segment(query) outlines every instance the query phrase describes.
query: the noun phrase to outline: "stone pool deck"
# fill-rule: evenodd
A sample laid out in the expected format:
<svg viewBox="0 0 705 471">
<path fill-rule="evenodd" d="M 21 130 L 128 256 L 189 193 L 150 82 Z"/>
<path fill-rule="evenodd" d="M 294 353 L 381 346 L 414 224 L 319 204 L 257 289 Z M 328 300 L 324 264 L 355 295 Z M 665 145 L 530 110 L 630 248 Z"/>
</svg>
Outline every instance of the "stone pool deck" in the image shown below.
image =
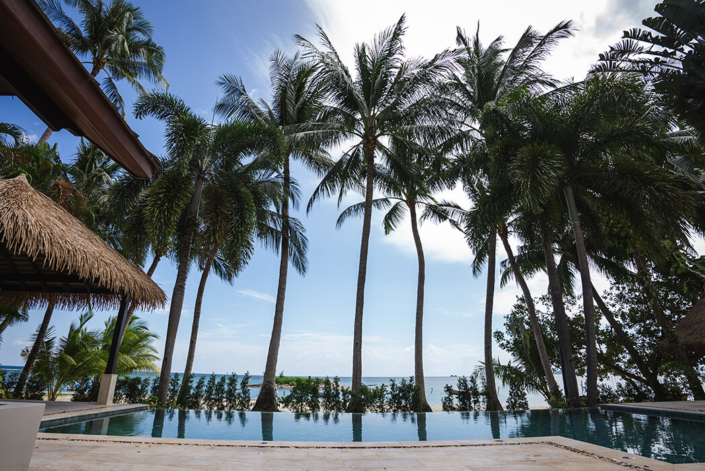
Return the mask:
<svg viewBox="0 0 705 471">
<path fill-rule="evenodd" d="M 601 410 L 659 416 L 689 420 L 705 421 L 705 401 L 674 401 L 670 402 L 653 402 L 635 403 L 605 404 L 600 406 Z"/>
<path fill-rule="evenodd" d="M 240 442 L 217 440 L 166 439 L 135 437 L 113 437 L 57 434 L 39 434 L 29 470 L 151 470 L 200 469 L 411 469 L 417 468 L 450 470 L 457 469 L 489 470 L 493 469 L 585 471 L 600 470 L 688 471 L 704 469 L 704 465 L 674 465 L 560 437 L 551 437 L 524 439 L 444 441 L 432 442 L 341 443 L 335 442 Z"/>
</svg>

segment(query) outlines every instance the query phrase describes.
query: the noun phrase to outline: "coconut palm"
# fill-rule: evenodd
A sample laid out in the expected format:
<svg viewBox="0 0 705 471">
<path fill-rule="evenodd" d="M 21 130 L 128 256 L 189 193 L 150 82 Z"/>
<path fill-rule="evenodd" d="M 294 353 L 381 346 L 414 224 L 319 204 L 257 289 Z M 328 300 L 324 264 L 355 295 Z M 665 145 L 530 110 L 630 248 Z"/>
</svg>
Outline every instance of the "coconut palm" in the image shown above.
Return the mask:
<svg viewBox="0 0 705 471">
<path fill-rule="evenodd" d="M 104 371 L 106 364 L 117 318 L 112 317 L 107 320 L 103 331 L 87 329 L 86 324 L 93 319 L 93 313 L 89 311 L 80 316 L 77 322 L 72 323 L 66 336 L 58 340 L 54 328 L 50 327 L 47 331 L 32 371 L 46 382 L 48 400 L 56 400 L 59 394 L 65 386 L 75 383 L 82 376 L 98 376 Z M 149 331 L 145 323 L 135 317 L 126 328 L 125 339 L 119 350 L 116 372 L 122 376 L 136 372 L 157 372 L 158 370 L 154 362 L 158 359 L 157 352 L 151 343 L 158 337 Z M 30 354 L 26 348 L 22 356 Z"/>
<path fill-rule="evenodd" d="M 270 78 L 272 90 L 271 105 L 263 100 L 256 102 L 249 95 L 241 79 L 232 75 L 223 75 L 218 82 L 224 92 L 224 97 L 216 104 L 216 113 L 226 118 L 240 117 L 278 130 L 286 143 L 282 156 L 269 156 L 280 162 L 283 176 L 283 194 L 279 212 L 283 221 L 289 221 L 290 207 L 295 201 L 292 192 L 291 159 L 298 161 L 321 176 L 333 164 L 324 148 L 325 144 L 335 140 L 336 133 L 322 128 L 312 132 L 307 126 L 316 121 L 321 110 L 325 90 L 321 82 L 316 80 L 316 68 L 313 63 L 302 59 L 298 53 L 290 58 L 280 51 L 275 51 L 270 58 Z M 305 247 L 299 241 L 300 250 L 292 251 L 289 222 L 282 227 L 279 276 L 272 332 L 261 390 L 253 410 L 277 411 L 276 387 L 275 380 L 282 329 L 288 270 L 289 262 L 303 276 L 307 265 Z"/>
<path fill-rule="evenodd" d="M 279 135 L 267 127 L 254 123 L 235 121 L 213 126 L 196 114 L 180 99 L 166 92 L 150 92 L 139 97 L 135 105 L 135 115 L 139 119 L 151 116 L 164 121 L 166 125 L 165 137 L 167 150 L 174 164 L 156 180 L 145 197 L 145 211 L 144 220 L 151 236 L 156 239 L 161 228 L 173 224 L 175 210 L 181 207 L 180 228 L 178 232 L 179 244 L 177 251 L 178 272 L 172 296 L 158 395 L 158 401 L 166 402 L 174 347 L 183 304 L 186 281 L 191 260 L 191 253 L 204 186 L 208 184 L 216 171 L 229 171 L 242 161 L 243 157 L 254 152 L 260 153 L 267 149 L 278 155 L 282 144 Z"/>
<path fill-rule="evenodd" d="M 154 345 L 154 341 L 158 339 L 158 335 L 150 331 L 146 322 L 138 317 L 133 316 L 125 327 L 116 362 L 116 375 L 129 375 L 135 373 L 158 373 L 159 369 L 156 362 L 159 360 L 158 351 Z M 111 316 L 105 322 L 103 330 L 100 334 L 101 342 L 101 362 L 99 373 L 103 371 L 107 362 L 116 324 L 117 317 Z"/>
<path fill-rule="evenodd" d="M 705 135 L 705 47 L 701 39 L 705 33 L 705 3 L 701 0 L 667 0 L 655 5 L 654 10 L 661 16 L 646 18 L 642 23 L 648 29 L 632 28 L 624 32 L 622 41 L 600 56 L 600 63 L 595 67 L 595 71 L 612 71 L 616 70 L 640 73 L 650 79 L 656 91 L 662 95 L 670 108 L 690 126 L 698 131 L 702 143 Z"/>
<path fill-rule="evenodd" d="M 9 327 L 15 324 L 26 322 L 28 319 L 28 311 L 27 306 L 24 304 L 18 308 L 17 306 L 5 305 L 0 306 L 0 344 L 2 340 L 2 333 Z"/>
<path fill-rule="evenodd" d="M 446 162 L 443 157 L 427 153 L 425 146 L 416 146 L 411 150 L 407 143 L 394 142 L 383 152 L 386 166 L 377 166 L 375 177 L 378 187 L 385 196 L 373 199 L 372 203 L 375 208 L 387 210 L 383 220 L 386 235 L 397 229 L 408 209 L 412 233 L 417 253 L 418 263 L 418 271 L 415 328 L 415 382 L 418 387 L 421 399 L 421 412 L 432 412 L 426 398 L 423 364 L 423 324 L 425 281 L 425 258 L 419 231 L 419 219 L 431 217 L 433 209 L 428 206 L 436 204 L 432 194 L 445 188 L 444 169 Z M 341 213 L 336 223 L 339 229 L 347 218 L 363 215 L 365 202 L 361 202 L 350 206 Z M 421 208 L 430 208 L 420 216 L 417 211 Z"/>
<path fill-rule="evenodd" d="M 11 152 L 12 147 L 21 145 L 21 144 L 25 143 L 25 138 L 26 134 L 22 128 L 16 125 L 9 123 L 0 122 L 0 157 L 9 160 L 11 159 Z M 6 162 L 4 165 L 0 164 L 0 168 L 7 164 Z"/>
<path fill-rule="evenodd" d="M 560 40 L 571 36 L 573 31 L 572 22 L 561 22 L 543 36 L 529 26 L 512 49 L 504 49 L 503 38 L 499 37 L 485 47 L 479 38 L 479 23 L 475 35 L 470 37 L 459 27 L 457 31 L 456 41 L 460 53 L 457 58 L 459 72 L 453 74 L 443 88 L 446 99 L 444 105 L 470 132 L 467 147 L 486 139 L 487 130 L 482 121 L 483 113 L 517 90 L 541 91 L 558 83 L 541 69 L 541 64 Z M 501 219 L 486 231 L 487 244 L 482 243 L 475 235 L 466 233 L 469 241 L 474 241 L 481 246 L 487 245 L 483 251 L 487 256 L 487 272 L 488 278 L 485 311 L 485 375 L 487 386 L 489 410 L 502 409 L 496 394 L 491 346 L 492 338 L 492 313 L 494 289 L 496 235 L 503 225 Z M 496 185 L 487 171 L 487 162 L 479 161 L 479 157 L 485 159 L 492 155 L 492 148 L 484 152 L 464 152 L 458 163 L 466 191 L 477 196 L 490 197 L 498 191 L 489 191 L 489 187 Z M 483 183 L 475 178 L 477 171 L 487 175 Z M 484 257 L 476 258 L 476 269 L 485 261 Z M 486 189 L 479 188 L 480 184 L 487 185 Z"/>
<path fill-rule="evenodd" d="M 271 169 L 271 162 L 266 152 L 250 163 L 216 174 L 204 191 L 203 209 L 201 213 L 202 227 L 196 239 L 197 254 L 202 268 L 202 273 L 195 304 L 189 349 L 178 401 L 182 403 L 190 389 L 190 380 L 195 354 L 204 289 L 211 269 L 222 279 L 231 282 L 247 265 L 254 251 L 254 243 L 257 238 L 266 246 L 280 246 L 283 241 L 283 229 L 288 226 L 293 256 L 300 258 L 305 248 L 306 240 L 300 221 L 289 217 L 285 225 L 278 210 L 271 209 L 280 205 L 283 198 L 282 180 Z"/>
<path fill-rule="evenodd" d="M 66 4 L 77 9 L 82 18 L 79 25 L 62 9 L 61 0 L 39 0 L 39 4 L 56 27 L 61 36 L 74 53 L 90 67 L 90 75 L 95 78 L 104 70 L 105 76 L 102 81 L 102 89 L 123 115 L 125 115 L 125 103 L 115 83 L 123 80 L 128 82 L 136 91 L 141 93 L 145 91 L 140 81 L 146 80 L 167 88 L 168 84 L 162 75 L 165 59 L 163 48 L 155 43 L 152 38 L 153 29 L 140 8 L 125 0 L 113 0 L 107 4 L 102 0 L 65 0 Z M 48 127 L 39 140 L 39 144 L 47 143 L 53 131 Z"/>
<path fill-rule="evenodd" d="M 581 278 L 587 342 L 587 406 L 595 406 L 597 393 L 597 358 L 593 295 L 581 216 L 596 208 L 617 215 L 628 222 L 637 243 L 657 249 L 662 237 L 684 240 L 688 214 L 692 212 L 693 202 L 679 187 L 677 177 L 659 167 L 669 154 L 669 121 L 662 108 L 654 106 L 642 83 L 630 77 L 592 76 L 582 84 L 554 92 L 538 98 L 526 95 L 508 108 L 516 120 L 525 123 L 523 145 L 516 153 L 511 169 L 523 205 L 533 211 L 547 206 L 550 198 L 564 199 L 568 217 L 574 235 Z M 546 239 L 547 262 L 552 248 Z"/>
<path fill-rule="evenodd" d="M 352 392 L 356 395 L 361 385 L 362 371 L 362 329 L 365 283 L 367 271 L 369 240 L 375 185 L 375 160 L 386 152 L 385 140 L 390 137 L 409 144 L 415 138 L 432 142 L 433 137 L 448 129 L 442 127 L 434 117 L 440 110 L 430 106 L 437 81 L 450 64 L 451 53 L 443 52 L 430 60 L 405 58 L 402 38 L 406 29 L 404 15 L 395 25 L 378 34 L 372 43 L 356 44 L 355 49 L 355 65 L 357 76 L 353 77 L 324 31 L 319 28 L 319 37 L 325 49 L 321 51 L 311 42 L 297 35 L 298 42 L 319 68 L 319 78 L 325 89 L 328 101 L 318 122 L 301 127 L 302 130 L 319 131 L 323 129 L 338 132 L 339 137 L 354 140 L 354 144 L 347 150 L 325 176 L 310 198 L 307 211 L 321 198 L 337 194 L 339 202 L 350 189 L 364 193 L 363 223 L 357 285 L 353 346 Z M 349 410 L 355 410 L 359 401 L 353 399 Z"/>
<path fill-rule="evenodd" d="M 67 178 L 66 166 L 59 157 L 56 146 L 40 145 L 34 145 L 24 142 L 11 148 L 11 158 L 2 162 L 2 177 L 7 178 L 23 173 L 34 188 L 52 198 L 69 212 L 73 213 L 84 206 L 84 199 L 82 195 Z M 49 297 L 42 321 L 36 333 L 33 344 L 27 355 L 24 367 L 19 377 L 14 390 L 13 397 L 21 398 L 25 385 L 39 352 L 46 333 L 50 324 L 55 305 L 53 300 Z"/>
</svg>

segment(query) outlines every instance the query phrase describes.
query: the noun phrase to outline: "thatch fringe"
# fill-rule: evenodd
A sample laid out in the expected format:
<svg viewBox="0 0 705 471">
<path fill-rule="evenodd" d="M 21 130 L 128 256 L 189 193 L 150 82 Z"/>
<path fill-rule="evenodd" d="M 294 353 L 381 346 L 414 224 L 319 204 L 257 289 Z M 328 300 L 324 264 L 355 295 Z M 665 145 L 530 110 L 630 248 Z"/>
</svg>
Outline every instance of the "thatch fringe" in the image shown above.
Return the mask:
<svg viewBox="0 0 705 471">
<path fill-rule="evenodd" d="M 678 337 L 679 344 L 687 350 L 691 351 L 698 357 L 705 355 L 705 298 L 701 298 L 693 307 L 685 318 L 680 321 L 678 325 L 674 330 Z"/>
<path fill-rule="evenodd" d="M 33 189 L 22 174 L 12 179 L 0 180 L 0 239 L 12 253 L 28 255 L 34 261 L 40 254 L 43 258 L 43 267 L 70 275 L 75 275 L 90 283 L 115 293 L 115 295 L 59 293 L 53 294 L 58 306 L 71 308 L 85 305 L 89 299 L 92 305 L 98 309 L 118 306 L 122 296 L 128 296 L 140 309 L 153 309 L 163 307 L 166 301 L 165 294 L 150 277 L 126 259 L 73 216 L 47 196 Z M 0 292 L 0 299 L 7 302 L 23 300 L 35 307 L 45 304 L 49 298 L 46 293 L 18 292 Z"/>
</svg>

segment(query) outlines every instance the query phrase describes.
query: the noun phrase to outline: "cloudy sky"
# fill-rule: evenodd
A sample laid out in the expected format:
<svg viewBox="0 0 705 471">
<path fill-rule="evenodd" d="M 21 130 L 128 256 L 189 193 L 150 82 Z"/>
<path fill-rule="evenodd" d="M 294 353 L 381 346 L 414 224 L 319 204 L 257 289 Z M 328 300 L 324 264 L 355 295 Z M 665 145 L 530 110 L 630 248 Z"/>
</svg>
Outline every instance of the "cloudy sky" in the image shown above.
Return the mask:
<svg viewBox="0 0 705 471">
<path fill-rule="evenodd" d="M 543 32 L 563 20 L 573 20 L 578 30 L 574 38 L 565 40 L 546 63 L 546 69 L 560 79 L 581 79 L 599 54 L 620 38 L 623 30 L 637 26 L 653 12 L 653 0 L 513 1 L 444 0 L 424 1 L 358 0 L 354 2 L 326 0 L 226 1 L 196 2 L 177 0 L 165 4 L 155 0 L 135 0 L 154 24 L 156 41 L 165 48 L 167 56 L 165 75 L 171 86 L 170 91 L 182 97 L 193 109 L 210 118 L 219 91 L 214 82 L 223 73 L 238 73 L 255 96 L 268 99 L 268 58 L 275 48 L 295 53 L 294 33 L 315 40 L 317 23 L 326 31 L 345 61 L 351 61 L 354 42 L 370 41 L 375 33 L 396 22 L 406 12 L 409 26 L 405 41 L 408 56 L 428 56 L 454 45 L 456 26 L 473 33 L 480 21 L 481 36 L 487 44 L 501 34 L 510 47 L 529 25 Z M 339 210 L 333 201 L 323 201 L 308 215 L 298 214 L 308 229 L 310 267 L 305 279 L 290 271 L 279 369 L 290 375 L 350 375 L 355 291 L 361 221 L 352 219 L 340 231 L 334 228 Z M 459 233 L 449 227 L 425 224 L 420 231 L 427 256 L 425 338 L 425 370 L 428 375 L 468 374 L 481 358 L 485 279 L 473 278 L 469 264 L 473 257 Z M 194 370 L 202 373 L 235 371 L 262 374 L 273 316 L 278 270 L 277 257 L 260 247 L 249 266 L 231 286 L 212 277 L 206 289 L 200 335 Z M 408 225 L 386 237 L 380 225 L 381 215 L 375 216 L 371 238 L 365 308 L 363 352 L 363 376 L 396 376 L 413 374 L 413 337 L 416 279 L 416 257 Z M 42 312 L 32 312 L 29 323 L 6 330 L 0 350 L 0 364 L 21 365 L 20 351 L 41 321 Z M 21 124 L 32 141 L 42 134 L 45 126 L 17 99 L 0 96 L 0 121 Z M 191 270 L 174 361 L 174 371 L 182 371 L 186 355 L 199 272 Z M 163 153 L 163 126 L 155 121 L 127 119 L 147 148 L 157 155 Z M 496 293 L 494 324 L 500 328 L 519 291 L 513 284 Z M 78 139 L 63 130 L 52 137 L 65 161 L 72 160 Z M 168 260 L 160 264 L 153 278 L 170 296 L 176 269 Z M 315 176 L 298 166 L 292 167 L 307 200 L 317 183 Z M 160 336 L 166 333 L 167 311 L 140 314 Z M 77 312 L 55 312 L 53 323 L 63 336 Z M 545 293 L 547 280 L 539 276 L 528 282 L 535 296 Z M 92 325 L 98 328 L 110 313 L 97 313 Z M 454 191 L 445 196 L 464 202 L 462 194 Z M 135 98 L 127 86 L 122 89 L 128 101 Z M 607 287 L 601 279 L 597 288 Z"/>
</svg>

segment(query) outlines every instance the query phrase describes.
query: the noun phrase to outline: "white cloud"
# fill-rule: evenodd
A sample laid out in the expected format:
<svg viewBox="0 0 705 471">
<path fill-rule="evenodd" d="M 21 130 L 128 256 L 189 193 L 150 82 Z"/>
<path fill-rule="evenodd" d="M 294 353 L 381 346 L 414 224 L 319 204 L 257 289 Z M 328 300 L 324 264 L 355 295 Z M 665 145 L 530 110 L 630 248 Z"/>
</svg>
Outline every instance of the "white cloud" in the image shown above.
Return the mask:
<svg viewBox="0 0 705 471">
<path fill-rule="evenodd" d="M 147 311 L 146 314 L 154 314 L 162 316 L 168 316 L 170 312 L 170 308 L 168 304 L 165 307 L 156 309 L 152 311 Z M 193 317 L 193 309 L 182 309 L 181 314 L 182 317 Z M 146 311 L 137 311 L 144 314 Z"/>
<path fill-rule="evenodd" d="M 250 289 L 245 289 L 241 290 L 237 290 L 236 292 L 241 295 L 255 299 L 261 300 L 272 303 L 275 303 L 275 298 L 268 294 L 260 292 Z"/>
<path fill-rule="evenodd" d="M 14 347 L 24 348 L 25 347 L 33 345 L 31 344 L 33 343 L 28 340 L 24 339 L 14 339 L 10 344 Z"/>
<path fill-rule="evenodd" d="M 225 323 L 221 321 L 215 323 L 216 330 L 199 332 L 198 339 L 215 339 L 219 338 L 224 339 L 235 339 L 241 336 L 243 329 L 256 325 L 256 323 L 230 324 Z"/>
<path fill-rule="evenodd" d="M 474 256 L 464 239 L 464 235 L 448 223 L 435 224 L 429 220 L 419 225 L 419 231 L 424 253 L 428 260 L 467 263 L 471 262 Z M 393 232 L 383 237 L 383 242 L 394 246 L 410 256 L 416 258 L 416 249 L 407 212 L 407 216 L 402 224 Z M 470 201 L 459 186 L 452 190 L 447 190 L 434 195 L 437 201 L 452 201 L 464 208 L 470 208 Z M 376 216 L 381 226 L 383 215 L 380 211 Z"/>
<path fill-rule="evenodd" d="M 35 143 L 39 141 L 39 136 L 35 133 L 31 132 L 29 133 L 23 133 L 22 135 L 22 139 L 26 141 L 31 143 Z"/>
</svg>

